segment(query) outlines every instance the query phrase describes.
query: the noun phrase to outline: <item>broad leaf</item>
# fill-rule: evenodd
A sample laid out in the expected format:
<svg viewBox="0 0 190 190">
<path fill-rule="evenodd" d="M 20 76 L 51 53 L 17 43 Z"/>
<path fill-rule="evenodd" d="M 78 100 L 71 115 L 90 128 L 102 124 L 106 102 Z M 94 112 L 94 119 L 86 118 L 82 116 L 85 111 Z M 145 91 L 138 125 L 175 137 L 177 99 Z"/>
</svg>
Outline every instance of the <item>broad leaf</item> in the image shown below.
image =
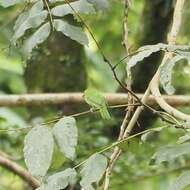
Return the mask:
<svg viewBox="0 0 190 190">
<path fill-rule="evenodd" d="M 130 58 L 127 64 L 129 70 L 139 62 L 143 60 L 144 58 L 148 57 L 153 53 L 157 52 L 161 50 L 166 50 L 171 52 L 175 52 L 181 50 L 189 50 L 190 48 L 190 46 L 186 45 L 169 45 L 161 43 L 157 43 L 159 44 L 152 45 L 148 45 L 140 47 L 135 55 Z"/>
<path fill-rule="evenodd" d="M 39 177 L 45 176 L 48 169 L 51 163 L 53 152 L 53 148 L 54 144 L 53 137 L 51 132 L 47 127 L 39 126 L 34 128 L 26 135 L 24 143 L 24 156 L 26 164 L 28 168 L 32 175 Z"/>
<path fill-rule="evenodd" d="M 47 183 L 43 184 L 41 184 L 43 185 L 35 190 L 60 190 L 64 189 L 69 185 L 73 185 L 75 183 L 77 174 L 75 170 L 70 168 L 63 171 L 50 176 L 49 178 L 48 176 Z"/>
<path fill-rule="evenodd" d="M 141 140 L 144 142 L 149 141 L 153 141 L 158 134 L 163 130 L 163 127 L 159 127 L 155 128 L 155 129 L 156 130 L 148 132 L 142 135 L 141 136 Z"/>
<path fill-rule="evenodd" d="M 105 171 L 107 167 L 107 158 L 104 156 L 100 154 L 94 154 L 86 161 L 80 173 L 81 173 L 82 178 L 80 182 L 81 185 L 83 189 L 88 190 L 94 190 L 93 186 L 91 185 L 94 183 L 98 183 L 102 177 L 105 172 Z"/>
<path fill-rule="evenodd" d="M 33 5 L 33 7 L 28 11 L 22 13 L 18 18 L 15 24 L 14 29 L 15 32 L 13 38 L 13 42 L 15 43 L 17 39 L 18 39 L 23 36 L 26 30 L 31 28 L 35 28 L 37 27 L 44 22 L 48 14 L 49 13 L 45 10 L 43 10 L 43 2 L 40 0 L 40 1 Z"/>
<path fill-rule="evenodd" d="M 138 53 L 130 58 L 127 64 L 129 70 L 139 62 L 143 60 L 144 58 L 148 57 L 153 53 L 158 52 L 156 51 L 160 51 L 161 47 L 157 45 L 153 46 L 150 46 L 152 47 L 146 46 L 139 49 L 139 53 Z"/>
<path fill-rule="evenodd" d="M 56 30 L 57 31 L 61 32 L 66 36 L 82 44 L 83 45 L 88 45 L 88 39 L 86 35 L 83 31 L 81 27 L 79 27 L 71 25 L 65 21 L 57 19 L 55 19 L 54 22 L 54 26 Z"/>
<path fill-rule="evenodd" d="M 182 173 L 171 186 L 169 189 L 170 190 L 182 190 L 186 187 L 190 185 L 190 171 L 185 171 L 187 172 Z"/>
<path fill-rule="evenodd" d="M 108 8 L 109 7 L 109 3 L 108 0 L 86 0 L 89 2 L 93 4 L 97 7 L 97 9 L 103 10 Z"/>
<path fill-rule="evenodd" d="M 162 147 L 159 151 L 154 154 L 152 158 L 155 162 L 156 164 L 160 164 L 161 162 L 170 161 L 175 159 L 180 156 L 187 154 L 189 154 L 190 152 L 190 143 L 185 143 L 183 144 L 169 145 Z"/>
<path fill-rule="evenodd" d="M 185 142 L 190 141 L 190 133 L 188 133 L 185 135 L 180 137 L 177 142 L 179 144 L 181 144 Z"/>
<path fill-rule="evenodd" d="M 23 3 L 27 1 L 25 0 L 0 0 L 0 6 L 6 7 L 5 8 L 19 3 Z"/>
<path fill-rule="evenodd" d="M 0 0 L 0 6 L 7 8 L 8 7 L 15 5 L 19 3 L 28 3 L 26 2 L 30 3 L 28 2 L 33 3 L 39 0 Z"/>
<path fill-rule="evenodd" d="M 175 90 L 171 83 L 172 83 L 172 71 L 175 64 L 177 62 L 182 59 L 184 59 L 184 57 L 177 55 L 179 56 L 176 56 L 166 62 L 161 68 L 160 77 L 160 81 L 163 87 L 167 94 L 171 94 L 170 95 L 174 93 L 175 91 Z"/>
<path fill-rule="evenodd" d="M 53 133 L 61 151 L 65 156 L 66 157 L 72 160 L 75 158 L 75 148 L 77 144 L 78 138 L 78 132 L 75 119 L 72 117 L 65 117 L 60 120 L 60 121 L 56 123 L 53 129 Z"/>
<path fill-rule="evenodd" d="M 50 24 L 48 23 L 46 23 L 40 27 L 30 38 L 26 40 L 24 44 L 23 49 L 25 56 L 28 56 L 29 57 L 33 49 L 34 48 L 38 45 L 45 41 L 48 37 L 50 33 Z"/>
<path fill-rule="evenodd" d="M 70 7 L 69 4 L 65 3 L 64 5 L 60 5 L 53 8 L 51 12 L 53 14 L 51 15 L 58 16 L 62 16 L 60 17 L 70 14 L 75 14 L 75 12 L 78 13 L 89 14 L 94 14 L 95 12 L 95 11 L 92 4 L 88 3 L 87 0 L 80 0 L 70 3 Z M 74 13 L 73 8 L 75 11 Z"/>
<path fill-rule="evenodd" d="M 105 98 L 103 94 L 95 89 L 91 88 L 90 88 L 86 90 L 85 91 L 84 96 L 86 103 L 87 103 L 91 106 L 93 107 L 91 108 L 96 108 L 100 110 L 100 113 L 103 119 L 109 119 L 111 118 L 107 108 L 107 103 Z"/>
</svg>

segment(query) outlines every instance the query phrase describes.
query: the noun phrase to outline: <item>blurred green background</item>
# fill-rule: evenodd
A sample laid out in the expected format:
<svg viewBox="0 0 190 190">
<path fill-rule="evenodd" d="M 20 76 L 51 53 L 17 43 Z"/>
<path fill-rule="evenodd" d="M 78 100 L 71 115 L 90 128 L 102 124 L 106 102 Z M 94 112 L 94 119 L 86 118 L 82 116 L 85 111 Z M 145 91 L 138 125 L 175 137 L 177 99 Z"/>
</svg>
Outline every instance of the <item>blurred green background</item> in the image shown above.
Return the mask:
<svg viewBox="0 0 190 190">
<path fill-rule="evenodd" d="M 83 91 L 89 86 L 93 86 L 104 92 L 118 92 L 122 91 L 115 81 L 109 68 L 104 62 L 96 46 L 90 37 L 90 46 L 84 48 L 75 42 L 59 34 L 55 34 L 52 40 L 47 41 L 35 51 L 32 59 L 27 61 L 23 60 L 19 47 L 11 47 L 10 40 L 13 34 L 13 26 L 16 18 L 22 10 L 23 6 L 16 6 L 7 9 L 0 7 L 0 94 L 23 94 L 27 92 L 33 93 L 42 92 L 60 92 Z M 190 168 L 188 165 L 189 155 L 184 156 L 172 162 L 157 166 L 150 164 L 151 158 L 156 150 L 163 145 L 173 144 L 185 131 L 173 129 L 167 129 L 158 134 L 148 137 L 145 142 L 138 138 L 126 144 L 123 148 L 124 152 L 116 164 L 111 181 L 111 185 L 110 190 L 132 190 L 136 189 L 147 190 L 160 190 L 167 189 L 176 177 L 184 170 Z M 129 34 L 129 43 L 131 52 L 141 46 L 147 44 L 154 44 L 160 42 L 166 42 L 167 33 L 171 24 L 174 5 L 175 0 L 132 0 L 128 18 Z M 110 0 L 109 8 L 92 16 L 84 16 L 85 20 L 90 26 L 106 55 L 110 59 L 112 63 L 116 63 L 126 55 L 125 50 L 122 44 L 124 7 L 122 1 L 114 0 Z M 97 115 L 90 115 L 77 118 L 79 133 L 79 144 L 77 150 L 77 159 L 74 163 L 77 164 L 92 153 L 115 141 L 117 137 L 124 113 L 124 109 L 111 111 L 113 119 L 105 122 Z M 4 107 L 0 107 L 0 129 L 5 129 L 26 127 L 32 124 L 40 123 L 61 114 L 70 114 L 85 110 L 89 107 L 85 105 L 34 107 L 25 108 L 21 107 L 14 108 Z M 133 91 L 143 93 L 151 77 L 160 63 L 161 54 L 157 54 L 146 59 L 133 70 Z M 25 167 L 23 156 L 23 140 L 27 131 L 5 132 L 0 132 L 0 150 L 9 154 L 21 165 Z M 190 68 L 189 63 L 182 63 L 175 66 L 173 82 L 177 94 L 190 94 Z M 18 190 L 31 189 L 20 178 L 0 166 L 0 190 Z M 178 44 L 188 44 L 190 32 L 189 26 L 190 10 L 190 2 L 186 1 L 183 24 L 181 30 L 178 40 Z M 165 125 L 164 123 L 149 114 L 145 113 L 139 122 L 143 129 L 153 127 L 157 127 Z M 126 75 L 125 61 L 117 69 L 120 78 L 124 80 Z M 57 161 L 59 169 L 73 164 L 67 161 L 63 163 L 62 155 L 59 155 Z M 180 108 L 183 110 L 190 113 L 190 108 Z M 53 166 L 50 172 L 56 171 L 57 167 Z M 47 48 L 50 53 L 47 58 L 46 52 Z M 56 52 L 57 48 L 53 48 L 58 46 L 61 51 Z M 175 168 L 183 168 L 177 172 Z"/>
</svg>

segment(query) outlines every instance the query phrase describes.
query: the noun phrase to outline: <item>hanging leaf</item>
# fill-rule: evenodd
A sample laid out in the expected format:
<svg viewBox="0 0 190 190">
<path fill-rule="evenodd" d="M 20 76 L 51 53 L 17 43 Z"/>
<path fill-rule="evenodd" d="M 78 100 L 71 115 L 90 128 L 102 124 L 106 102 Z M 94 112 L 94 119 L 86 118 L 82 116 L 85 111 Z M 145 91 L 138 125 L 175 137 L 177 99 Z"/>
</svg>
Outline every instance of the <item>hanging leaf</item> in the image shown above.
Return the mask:
<svg viewBox="0 0 190 190">
<path fill-rule="evenodd" d="M 88 39 L 86 35 L 83 31 L 81 27 L 79 27 L 71 25 L 65 21 L 59 19 L 55 19 L 54 22 L 54 26 L 56 30 L 57 31 L 61 32 L 66 36 L 82 44 L 83 45 L 88 45 Z"/>
<path fill-rule="evenodd" d="M 34 128 L 26 135 L 24 143 L 24 156 L 26 164 L 28 168 L 32 175 L 33 175 L 36 177 L 40 177 L 45 176 L 48 169 L 51 163 L 53 152 L 53 146 L 54 144 L 53 137 L 50 131 L 47 127 L 39 126 Z"/>
<path fill-rule="evenodd" d="M 88 2 L 94 4 L 95 6 L 96 7 L 98 8 L 96 9 L 104 10 L 108 8 L 109 7 L 109 3 L 108 0 L 87 0 Z"/>
<path fill-rule="evenodd" d="M 105 171 L 107 167 L 107 158 L 104 156 L 100 154 L 94 154 L 86 161 L 80 173 L 82 177 L 81 181 L 80 182 L 81 186 L 86 190 L 94 190 L 93 186 L 91 185 L 94 183 L 98 183 L 102 177 L 105 172 Z"/>
<path fill-rule="evenodd" d="M 78 138 L 78 132 L 76 124 L 76 120 L 72 117 L 65 117 L 60 120 L 60 121 L 55 124 L 53 129 L 53 133 L 61 151 L 65 156 L 66 157 L 72 160 L 75 158 L 75 148 L 77 144 Z"/>
<path fill-rule="evenodd" d="M 153 53 L 157 52 L 161 50 L 166 50 L 170 52 L 175 52 L 181 50 L 189 50 L 190 48 L 190 46 L 188 45 L 169 45 L 161 43 L 157 43 L 159 44 L 151 45 L 146 45 L 139 48 L 136 54 L 129 59 L 128 64 L 127 62 L 128 68 L 129 70 L 139 62 L 143 60 L 144 58 L 148 57 Z"/>
<path fill-rule="evenodd" d="M 175 181 L 170 187 L 169 190 L 182 190 L 186 187 L 190 185 L 190 171 L 185 171 L 187 172 L 182 173 Z"/>
<path fill-rule="evenodd" d="M 100 113 L 103 119 L 110 119 L 111 117 L 108 111 L 107 107 L 107 103 L 105 98 L 103 94 L 95 89 L 91 88 L 90 88 L 86 90 L 85 89 L 84 96 L 85 100 L 87 104 L 88 104 L 94 108 L 99 109 L 100 111 Z"/>
<path fill-rule="evenodd" d="M 23 3 L 27 1 L 25 0 L 0 0 L 0 6 L 2 6 L 6 8 L 10 6 L 12 6 L 19 3 Z"/>
<path fill-rule="evenodd" d="M 64 5 L 60 5 L 55 7 L 51 10 L 52 15 L 57 16 L 63 17 L 64 16 L 70 14 L 75 14 L 76 11 L 76 13 L 89 14 L 93 14 L 95 13 L 95 9 L 94 9 L 92 4 L 88 3 L 87 0 L 77 0 L 79 1 L 71 2 L 69 7 L 69 4 L 65 3 Z M 74 8 L 75 12 L 73 10 Z"/>
<path fill-rule="evenodd" d="M 143 47 L 139 49 L 140 52 L 130 58 L 127 64 L 129 70 L 139 62 L 143 60 L 144 58 L 148 57 L 153 53 L 158 52 L 156 51 L 160 51 L 161 47 L 159 46 L 154 45 L 156 46 L 151 46 L 149 50 L 147 45 L 146 49 L 147 48 L 146 50 L 144 46 L 144 50 Z"/>
<path fill-rule="evenodd" d="M 181 144 L 185 142 L 190 141 L 190 133 L 188 133 L 185 135 L 180 137 L 177 142 L 179 144 Z"/>
<path fill-rule="evenodd" d="M 190 143 L 186 143 L 182 144 L 174 145 L 169 145 L 162 147 L 159 151 L 154 154 L 152 158 L 154 161 L 154 163 L 159 164 L 162 162 L 169 161 L 173 160 L 180 156 L 187 154 L 189 154 L 190 152 Z"/>
<path fill-rule="evenodd" d="M 56 173 L 57 174 L 52 175 L 47 178 L 47 183 L 45 184 L 41 184 L 43 185 L 36 189 L 37 190 L 60 190 L 64 189 L 69 185 L 73 185 L 75 183 L 77 174 L 75 170 L 70 168 L 69 168 L 64 171 Z"/>
<path fill-rule="evenodd" d="M 171 83 L 172 83 L 172 71 L 174 66 L 176 62 L 180 61 L 181 59 L 185 59 L 183 58 L 185 57 L 181 56 L 178 55 L 174 57 L 166 62 L 161 68 L 160 77 L 160 81 L 163 87 L 167 94 L 171 94 L 170 95 L 174 93 L 175 91 L 175 90 Z"/>
<path fill-rule="evenodd" d="M 31 53 L 33 49 L 34 48 L 38 45 L 45 41 L 48 37 L 50 34 L 50 24 L 48 23 L 46 23 L 40 27 L 30 38 L 26 40 L 24 44 L 23 49 L 25 56 L 30 57 Z"/>
<path fill-rule="evenodd" d="M 30 10 L 22 13 L 18 18 L 15 24 L 14 29 L 15 32 L 13 36 L 13 43 L 17 42 L 15 41 L 17 40 L 24 35 L 25 31 L 31 28 L 35 28 L 39 26 L 44 22 L 47 17 L 48 13 L 46 10 L 43 10 L 43 3 L 42 1 L 38 1 L 38 2 L 34 4 Z"/>
</svg>

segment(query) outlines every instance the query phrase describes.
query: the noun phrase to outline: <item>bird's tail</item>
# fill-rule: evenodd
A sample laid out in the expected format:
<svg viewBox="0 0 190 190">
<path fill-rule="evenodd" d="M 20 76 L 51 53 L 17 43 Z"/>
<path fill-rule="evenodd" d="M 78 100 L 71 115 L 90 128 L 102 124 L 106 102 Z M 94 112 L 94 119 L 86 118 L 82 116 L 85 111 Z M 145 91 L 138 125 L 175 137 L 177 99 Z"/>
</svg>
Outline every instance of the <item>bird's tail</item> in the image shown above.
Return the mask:
<svg viewBox="0 0 190 190">
<path fill-rule="evenodd" d="M 110 114 L 106 106 L 104 108 L 103 106 L 100 110 L 100 113 L 103 119 L 107 119 L 107 120 L 111 118 Z"/>
</svg>

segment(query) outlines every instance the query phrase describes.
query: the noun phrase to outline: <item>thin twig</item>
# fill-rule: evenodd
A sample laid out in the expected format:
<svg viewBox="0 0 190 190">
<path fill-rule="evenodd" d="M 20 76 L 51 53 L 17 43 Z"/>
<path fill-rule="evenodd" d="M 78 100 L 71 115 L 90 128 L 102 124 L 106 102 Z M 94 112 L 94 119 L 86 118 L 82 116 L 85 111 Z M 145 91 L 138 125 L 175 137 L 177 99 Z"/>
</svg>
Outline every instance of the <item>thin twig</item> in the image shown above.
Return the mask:
<svg viewBox="0 0 190 190">
<path fill-rule="evenodd" d="M 51 31 L 54 31 L 54 27 L 53 20 L 51 12 L 49 5 L 48 0 L 43 0 L 43 2 L 45 6 L 46 7 L 48 12 L 49 22 L 51 27 Z"/>
<path fill-rule="evenodd" d="M 168 170 L 166 170 L 158 172 L 152 172 L 144 175 L 129 177 L 129 178 L 125 180 L 125 185 L 127 181 L 128 184 L 129 183 L 134 183 L 146 180 L 152 178 L 162 176 L 162 177 L 167 175 L 173 173 L 185 170 L 189 170 L 190 169 L 190 165 L 188 164 L 177 168 L 176 168 Z M 124 183 L 118 182 L 117 185 L 121 185 Z"/>
<path fill-rule="evenodd" d="M 104 190 L 108 190 L 109 188 L 110 179 L 113 168 L 115 163 L 119 157 L 122 151 L 121 150 L 118 146 L 116 146 L 113 151 L 111 156 L 110 157 L 109 163 L 107 168 L 106 171 L 104 185 Z M 129 48 L 128 41 L 128 13 L 129 5 L 128 0 L 125 0 L 124 3 L 124 15 L 123 30 L 124 28 L 123 35 L 123 43 L 126 51 L 127 57 L 128 55 L 128 46 Z M 119 141 L 123 139 L 123 136 L 126 128 L 131 118 L 134 108 L 134 106 L 129 106 L 126 113 L 121 126 L 119 135 L 118 140 Z M 127 89 L 131 90 L 131 73 L 127 71 L 127 66 L 126 64 L 127 81 L 126 79 Z M 132 95 L 128 91 L 128 104 L 130 104 L 134 103 L 134 100 Z"/>
<path fill-rule="evenodd" d="M 122 144 L 125 143 L 130 140 L 141 135 L 151 132 L 157 132 L 158 130 L 158 128 L 151 128 L 146 130 L 145 130 L 130 136 L 122 139 L 119 141 L 117 141 L 108 146 L 107 146 L 99 151 L 98 151 L 93 154 L 101 154 L 107 151 L 109 151 L 109 150 Z M 75 166 L 74 169 L 76 169 L 83 165 L 88 159 L 89 157 L 83 161 Z M 162 126 L 164 127 L 159 127 L 159 131 L 160 131 L 169 127 L 170 126 Z M 92 156 L 91 154 L 90 156 Z"/>
<path fill-rule="evenodd" d="M 69 117 L 79 117 L 81 116 L 90 114 L 99 112 L 99 109 L 88 109 L 88 110 L 81 112 L 76 113 L 68 115 L 57 116 L 47 120 L 47 121 L 37 124 L 34 127 L 33 125 L 31 126 L 22 128 L 0 129 L 0 133 L 6 132 L 10 132 L 23 131 L 29 130 L 35 127 L 36 126 L 45 125 L 49 125 L 57 122 L 61 119 L 67 116 L 67 117 L 71 116 Z M 139 106 L 138 102 L 133 104 L 125 104 L 109 106 L 107 107 L 111 109 L 116 109 L 125 107 L 130 106 Z"/>
</svg>

